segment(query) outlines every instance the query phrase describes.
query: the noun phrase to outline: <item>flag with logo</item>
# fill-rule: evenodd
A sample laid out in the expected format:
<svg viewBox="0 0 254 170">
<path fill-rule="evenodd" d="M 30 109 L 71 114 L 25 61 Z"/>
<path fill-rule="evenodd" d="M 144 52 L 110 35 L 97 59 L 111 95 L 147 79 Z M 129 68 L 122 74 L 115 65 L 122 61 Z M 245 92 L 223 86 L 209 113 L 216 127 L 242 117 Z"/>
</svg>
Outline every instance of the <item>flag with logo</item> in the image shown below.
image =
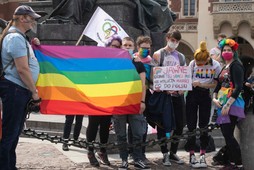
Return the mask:
<svg viewBox="0 0 254 170">
<path fill-rule="evenodd" d="M 117 35 L 122 38 L 127 37 L 128 37 L 128 35 L 118 23 L 109 15 L 102 9 L 99 7 L 98 7 L 91 18 L 83 32 L 83 35 L 85 35 L 92 39 L 98 43 L 98 46 L 104 46 L 108 39 L 114 35 Z"/>
</svg>

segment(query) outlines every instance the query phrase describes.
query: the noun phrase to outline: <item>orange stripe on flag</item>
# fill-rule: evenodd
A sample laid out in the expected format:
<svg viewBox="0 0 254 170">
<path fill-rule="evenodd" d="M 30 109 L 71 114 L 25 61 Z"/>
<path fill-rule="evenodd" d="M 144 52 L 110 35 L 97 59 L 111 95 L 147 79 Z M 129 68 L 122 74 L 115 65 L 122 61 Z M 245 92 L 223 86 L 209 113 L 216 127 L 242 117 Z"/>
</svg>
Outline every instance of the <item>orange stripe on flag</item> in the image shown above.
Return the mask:
<svg viewBox="0 0 254 170">
<path fill-rule="evenodd" d="M 40 96 L 45 100 L 52 100 L 63 101 L 78 102 L 93 103 L 93 105 L 105 108 L 109 107 L 118 106 L 126 106 L 131 105 L 140 104 L 141 98 L 141 97 L 140 93 L 128 94 L 128 98 L 134 99 L 132 100 L 125 100 L 127 99 L 127 95 L 112 96 L 98 97 L 91 97 L 85 96 L 85 94 L 80 91 L 77 91 L 76 89 L 64 87 L 48 86 L 46 87 L 37 87 Z"/>
</svg>

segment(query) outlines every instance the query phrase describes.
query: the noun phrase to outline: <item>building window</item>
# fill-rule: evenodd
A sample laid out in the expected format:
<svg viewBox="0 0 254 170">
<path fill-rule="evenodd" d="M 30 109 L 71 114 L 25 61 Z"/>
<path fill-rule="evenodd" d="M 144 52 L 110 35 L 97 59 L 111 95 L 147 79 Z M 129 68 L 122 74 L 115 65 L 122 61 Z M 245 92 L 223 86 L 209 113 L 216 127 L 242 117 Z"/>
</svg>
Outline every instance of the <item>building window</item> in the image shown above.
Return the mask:
<svg viewBox="0 0 254 170">
<path fill-rule="evenodd" d="M 196 8 L 196 0 L 184 0 L 183 9 L 183 15 L 186 16 L 195 16 Z"/>
</svg>

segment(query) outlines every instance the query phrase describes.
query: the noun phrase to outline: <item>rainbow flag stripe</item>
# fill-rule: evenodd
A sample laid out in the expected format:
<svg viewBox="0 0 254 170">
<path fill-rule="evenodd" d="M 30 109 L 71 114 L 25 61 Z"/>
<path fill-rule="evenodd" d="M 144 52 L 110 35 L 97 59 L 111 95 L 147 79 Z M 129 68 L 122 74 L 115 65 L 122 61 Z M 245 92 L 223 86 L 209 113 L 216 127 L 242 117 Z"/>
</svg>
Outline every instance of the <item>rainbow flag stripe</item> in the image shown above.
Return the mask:
<svg viewBox="0 0 254 170">
<path fill-rule="evenodd" d="M 221 110 L 222 112 L 222 108 L 218 108 L 217 113 L 218 117 L 217 119 L 217 123 L 220 124 L 230 123 L 230 119 L 229 115 L 232 115 L 238 117 L 239 120 L 245 118 L 244 107 L 245 103 L 241 94 L 242 93 L 240 93 L 236 100 L 233 103 L 230 107 L 228 115 L 222 115 Z M 222 87 L 218 93 L 218 98 L 221 103 L 222 103 L 222 106 L 226 104 L 231 95 L 231 94 L 234 89 L 230 88 L 228 88 Z"/>
<path fill-rule="evenodd" d="M 37 88 L 42 99 L 41 108 L 41 113 L 46 114 L 83 115 L 101 115 L 124 114 L 135 114 L 139 112 L 142 90 L 141 80 L 133 64 L 130 56 L 128 52 L 124 50 L 91 46 L 48 46 L 44 45 L 33 48 L 40 65 L 40 74 L 37 83 Z"/>
</svg>

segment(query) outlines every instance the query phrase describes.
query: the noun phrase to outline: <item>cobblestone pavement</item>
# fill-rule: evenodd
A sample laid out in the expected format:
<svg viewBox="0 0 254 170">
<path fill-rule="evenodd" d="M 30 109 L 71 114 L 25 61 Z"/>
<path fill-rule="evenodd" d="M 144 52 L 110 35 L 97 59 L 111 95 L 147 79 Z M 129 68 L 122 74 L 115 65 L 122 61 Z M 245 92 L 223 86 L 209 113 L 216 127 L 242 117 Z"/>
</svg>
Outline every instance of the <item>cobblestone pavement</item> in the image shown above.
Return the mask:
<svg viewBox="0 0 254 170">
<path fill-rule="evenodd" d="M 87 170 L 100 169 L 104 170 L 109 169 L 117 169 L 117 165 L 121 163 L 118 154 L 109 154 L 109 159 L 112 165 L 110 166 L 103 166 L 102 164 L 100 168 L 95 168 L 89 165 L 86 154 L 86 150 L 74 147 L 70 147 L 70 151 L 62 151 L 60 144 L 53 144 L 46 141 L 41 141 L 37 139 L 21 138 L 17 150 L 17 165 L 18 169 L 23 170 L 81 170 L 85 169 Z M 188 154 L 184 151 L 179 151 L 178 155 L 186 162 L 184 165 L 179 165 L 172 163 L 172 167 L 166 167 L 162 165 L 162 156 L 160 152 L 147 153 L 147 157 L 151 162 L 151 169 L 156 170 L 167 170 L 165 169 L 182 170 L 191 169 L 188 164 L 189 158 Z M 212 167 L 211 164 L 212 156 L 216 153 L 214 152 L 206 154 L 206 158 L 208 166 L 207 170 L 216 170 L 221 167 Z M 130 165 L 129 168 L 130 170 L 134 169 L 133 165 Z"/>
</svg>

